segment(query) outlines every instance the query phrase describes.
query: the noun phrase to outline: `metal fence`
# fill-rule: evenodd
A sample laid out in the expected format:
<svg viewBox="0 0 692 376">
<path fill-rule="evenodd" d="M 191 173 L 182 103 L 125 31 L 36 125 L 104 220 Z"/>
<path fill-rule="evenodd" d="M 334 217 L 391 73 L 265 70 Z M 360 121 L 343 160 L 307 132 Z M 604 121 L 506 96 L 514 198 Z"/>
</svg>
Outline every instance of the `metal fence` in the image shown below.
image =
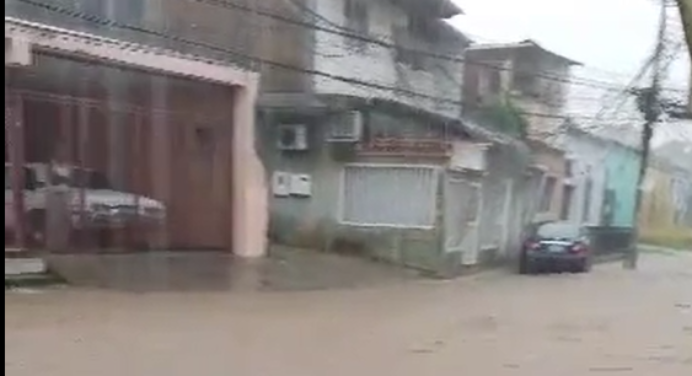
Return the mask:
<svg viewBox="0 0 692 376">
<path fill-rule="evenodd" d="M 376 226 L 406 228 L 430 228 L 434 226 L 436 213 L 435 203 L 437 187 L 437 170 L 433 167 L 371 164 L 349 165 L 344 168 L 343 183 L 343 195 L 341 204 L 342 214 L 340 219 L 344 223 L 359 226 Z"/>
<path fill-rule="evenodd" d="M 592 244 L 593 250 L 596 256 L 601 256 L 626 253 L 634 246 L 634 229 L 630 227 L 589 227 L 588 231 Z"/>
<path fill-rule="evenodd" d="M 193 108 L 177 109 L 135 105 L 95 96 L 82 97 L 6 87 L 5 114 L 5 218 L 6 250 L 39 250 L 55 252 L 116 252 L 179 248 L 230 248 L 231 174 L 230 127 L 217 126 L 230 122 L 229 118 L 213 118 Z"/>
</svg>

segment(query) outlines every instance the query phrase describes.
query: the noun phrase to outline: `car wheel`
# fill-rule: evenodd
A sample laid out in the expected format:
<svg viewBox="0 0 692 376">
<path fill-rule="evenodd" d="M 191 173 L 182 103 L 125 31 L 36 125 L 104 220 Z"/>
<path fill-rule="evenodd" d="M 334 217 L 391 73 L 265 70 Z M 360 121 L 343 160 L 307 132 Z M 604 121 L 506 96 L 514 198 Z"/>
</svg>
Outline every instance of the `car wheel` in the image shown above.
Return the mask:
<svg viewBox="0 0 692 376">
<path fill-rule="evenodd" d="M 534 274 L 536 271 L 535 261 L 534 263 L 529 257 L 523 257 L 520 266 L 520 274 L 528 275 L 530 274 Z"/>
<path fill-rule="evenodd" d="M 590 269 L 590 263 L 588 259 L 583 259 L 574 262 L 571 268 L 574 273 L 585 273 L 589 271 Z"/>
<path fill-rule="evenodd" d="M 582 263 L 581 270 L 579 270 L 583 273 L 587 273 L 591 271 L 592 267 L 592 261 L 590 257 L 586 257 L 583 261 Z"/>
<path fill-rule="evenodd" d="M 520 256 L 519 261 L 519 274 L 527 274 L 527 261 L 525 256 Z"/>
</svg>

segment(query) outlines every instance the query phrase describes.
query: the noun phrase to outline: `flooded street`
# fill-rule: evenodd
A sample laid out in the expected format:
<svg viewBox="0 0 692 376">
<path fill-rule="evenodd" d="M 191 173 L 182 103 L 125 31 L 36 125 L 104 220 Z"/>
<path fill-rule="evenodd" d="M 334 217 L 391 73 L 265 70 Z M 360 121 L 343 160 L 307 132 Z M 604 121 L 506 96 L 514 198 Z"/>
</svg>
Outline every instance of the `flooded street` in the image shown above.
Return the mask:
<svg viewBox="0 0 692 376">
<path fill-rule="evenodd" d="M 5 292 L 6 371 L 9 376 L 157 375 L 322 376 L 400 375 L 565 376 L 599 375 L 680 376 L 692 374 L 692 255 L 650 255 L 642 258 L 639 272 L 626 272 L 616 263 L 597 266 L 590 275 L 560 275 L 525 277 L 496 271 L 454 281 L 408 281 L 395 285 L 335 291 L 263 293 L 217 292 L 131 294 L 92 290 L 60 289 L 38 292 Z"/>
</svg>

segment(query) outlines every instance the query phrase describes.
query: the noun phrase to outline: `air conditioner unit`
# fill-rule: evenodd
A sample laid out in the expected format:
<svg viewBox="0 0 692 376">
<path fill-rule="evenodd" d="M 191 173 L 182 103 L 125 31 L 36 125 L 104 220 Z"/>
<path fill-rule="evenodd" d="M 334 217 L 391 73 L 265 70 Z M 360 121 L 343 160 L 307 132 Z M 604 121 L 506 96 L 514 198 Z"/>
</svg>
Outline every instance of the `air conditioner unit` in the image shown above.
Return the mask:
<svg viewBox="0 0 692 376">
<path fill-rule="evenodd" d="M 352 143 L 359 142 L 362 137 L 364 122 L 363 114 L 359 111 L 351 111 L 346 114 L 335 119 L 330 125 L 328 130 L 327 139 L 328 142 L 341 142 Z"/>
<path fill-rule="evenodd" d="M 306 125 L 302 124 L 286 124 L 278 126 L 277 139 L 277 147 L 279 150 L 292 151 L 302 151 L 308 149 L 308 129 Z"/>
</svg>

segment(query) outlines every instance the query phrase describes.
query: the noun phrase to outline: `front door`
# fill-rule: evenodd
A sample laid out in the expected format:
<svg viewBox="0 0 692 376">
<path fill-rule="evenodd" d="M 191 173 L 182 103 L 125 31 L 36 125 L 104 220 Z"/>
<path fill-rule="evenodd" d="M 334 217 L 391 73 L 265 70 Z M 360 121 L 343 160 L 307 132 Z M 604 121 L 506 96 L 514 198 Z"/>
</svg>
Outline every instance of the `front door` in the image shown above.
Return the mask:
<svg viewBox="0 0 692 376">
<path fill-rule="evenodd" d="M 446 252 L 462 252 L 461 261 L 463 265 L 475 265 L 478 261 L 478 246 L 479 212 L 481 209 L 481 194 L 480 185 L 463 178 L 456 178 L 450 177 L 447 181 L 445 191 L 445 248 Z"/>
</svg>

